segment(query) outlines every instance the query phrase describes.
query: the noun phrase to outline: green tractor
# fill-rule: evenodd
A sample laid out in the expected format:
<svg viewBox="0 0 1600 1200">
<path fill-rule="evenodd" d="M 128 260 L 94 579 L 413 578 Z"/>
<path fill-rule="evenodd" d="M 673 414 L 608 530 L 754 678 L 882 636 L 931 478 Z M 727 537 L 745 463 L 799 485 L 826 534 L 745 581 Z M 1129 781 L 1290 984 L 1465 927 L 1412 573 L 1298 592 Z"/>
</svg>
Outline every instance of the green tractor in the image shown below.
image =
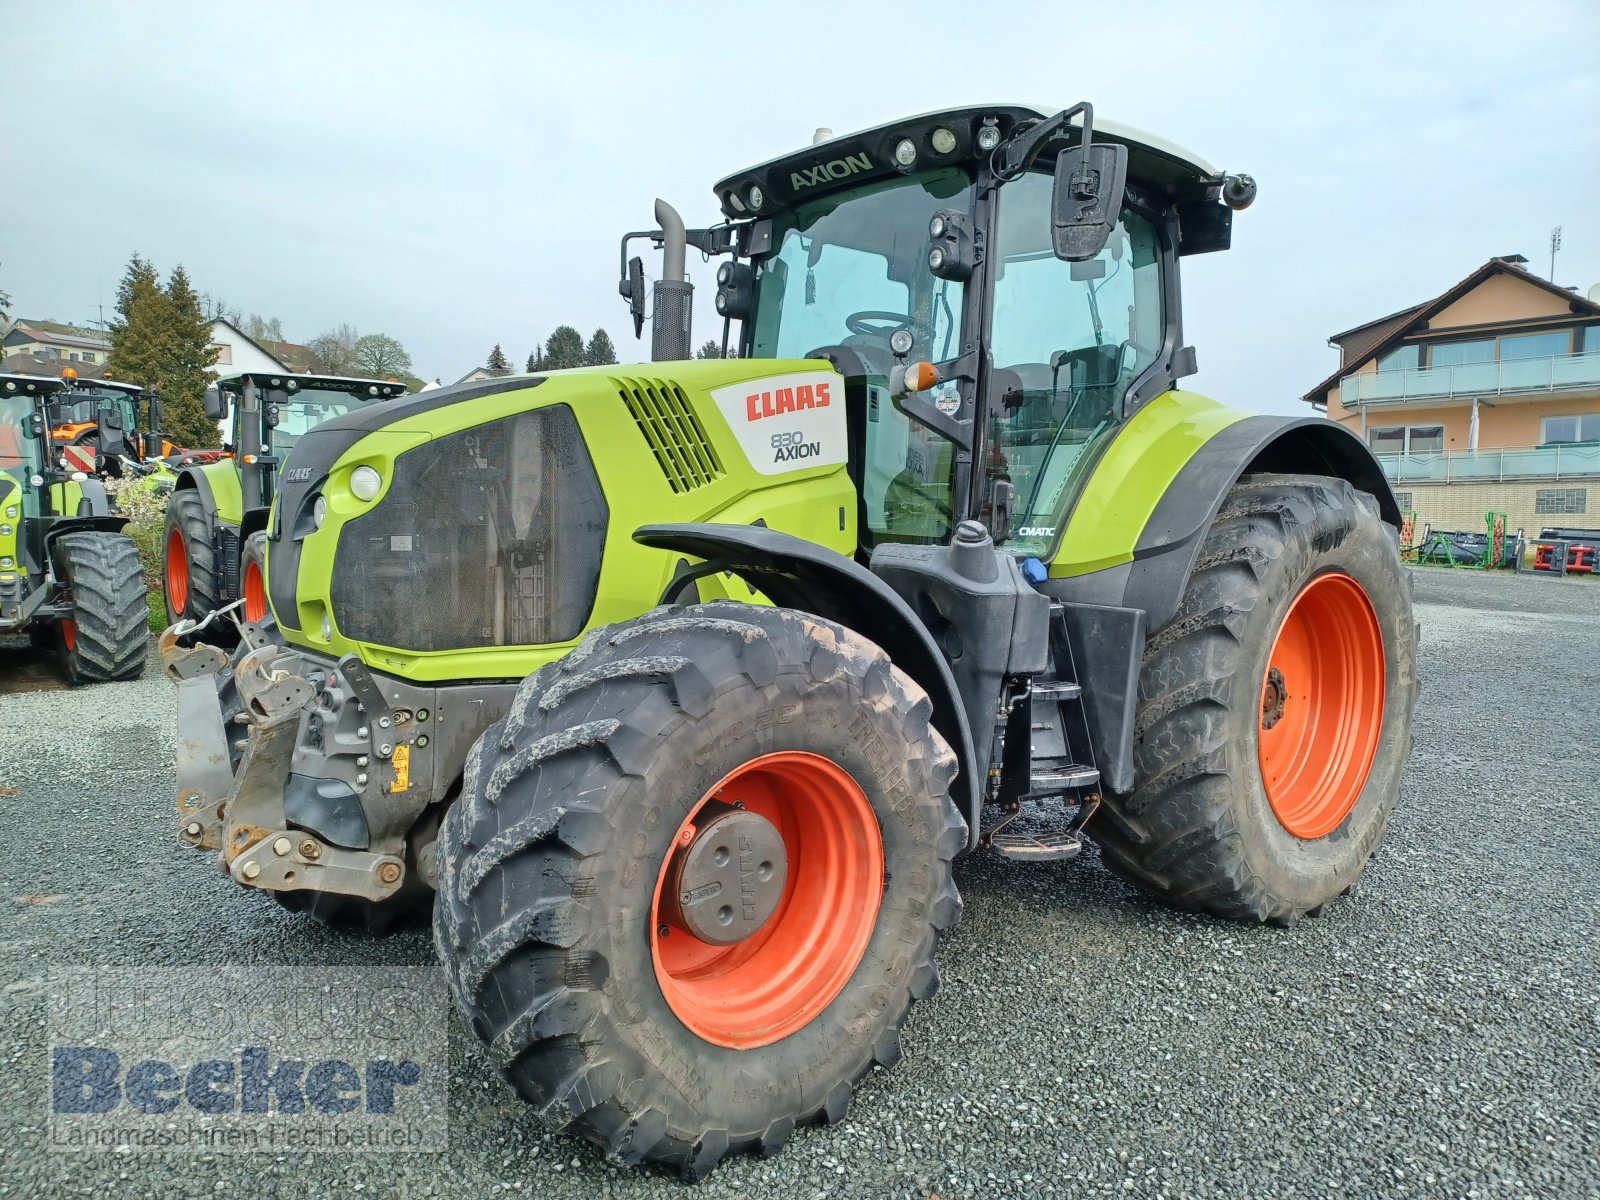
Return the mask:
<svg viewBox="0 0 1600 1200">
<path fill-rule="evenodd" d="M 322 422 L 373 403 L 403 395 L 405 386 L 395 381 L 281 373 L 240 373 L 222 379 L 206 394 L 206 416 L 217 421 L 233 420 L 232 457 L 218 456 L 212 461 L 185 465 L 178 471 L 168 508 L 163 539 L 163 579 L 169 621 L 206 622 L 199 639 L 230 645 L 236 625 L 212 618 L 241 599 L 245 620 L 261 621 L 268 615 L 263 576 L 267 515 L 277 491 L 281 465 L 299 439 Z"/>
<path fill-rule="evenodd" d="M 1106 867 L 1153 897 L 1225 918 L 1293 925 L 1349 891 L 1383 838 L 1411 743 L 1417 631 L 1395 541 L 1400 512 L 1363 442 L 1332 422 L 1245 414 L 1179 388 L 1196 363 L 1182 333 L 1179 260 L 1223 248 L 1256 187 L 1154 137 L 1096 124 L 1086 103 L 1060 113 L 1006 106 L 951 109 L 815 144 L 717 183 L 723 223 L 694 231 L 657 201 L 661 253 L 651 363 L 494 379 L 352 412 L 303 436 L 267 527 L 267 588 L 278 634 L 252 626 L 228 670 L 181 684 L 180 838 L 214 852 L 233 880 L 328 921 L 374 930 L 432 907 L 435 941 L 458 1007 L 493 1063 L 550 1124 L 591 1140 L 615 1163 L 661 1162 L 698 1178 L 729 1152 L 775 1153 L 799 1122 L 840 1120 L 861 1077 L 898 1061 L 903 1018 L 938 986 L 935 947 L 962 913 L 951 860 L 971 852 L 1036 863 L 1071 858 L 1092 837 Z M 687 248 L 722 256 L 715 304 L 739 357 L 690 362 Z M 623 239 L 623 293 L 643 327 L 643 267 Z"/>
<path fill-rule="evenodd" d="M 143 673 L 149 641 L 146 591 L 137 547 L 123 530 L 127 518 L 112 514 L 104 486 L 85 472 L 61 466 L 52 455 L 49 416 L 54 399 L 72 385 L 65 379 L 0 373 L 0 635 L 28 634 L 35 645 L 62 654 L 70 682 L 83 683 L 134 679 Z"/>
</svg>

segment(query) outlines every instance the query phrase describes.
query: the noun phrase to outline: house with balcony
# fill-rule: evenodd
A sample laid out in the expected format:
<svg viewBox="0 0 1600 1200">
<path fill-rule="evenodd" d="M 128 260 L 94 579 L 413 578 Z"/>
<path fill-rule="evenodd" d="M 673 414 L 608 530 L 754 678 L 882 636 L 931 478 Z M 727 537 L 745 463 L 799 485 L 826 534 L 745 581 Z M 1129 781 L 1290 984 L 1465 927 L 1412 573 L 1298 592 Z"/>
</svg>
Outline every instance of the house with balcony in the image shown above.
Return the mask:
<svg viewBox="0 0 1600 1200">
<path fill-rule="evenodd" d="M 1481 529 L 1486 511 L 1507 512 L 1508 528 L 1534 530 L 1547 525 L 1600 527 L 1600 303 L 1531 273 L 1521 255 L 1494 257 L 1437 297 L 1333 335 L 1328 343 L 1340 351 L 1340 367 L 1301 398 L 1364 438 L 1379 457 L 1404 509 L 1436 529 Z"/>
</svg>

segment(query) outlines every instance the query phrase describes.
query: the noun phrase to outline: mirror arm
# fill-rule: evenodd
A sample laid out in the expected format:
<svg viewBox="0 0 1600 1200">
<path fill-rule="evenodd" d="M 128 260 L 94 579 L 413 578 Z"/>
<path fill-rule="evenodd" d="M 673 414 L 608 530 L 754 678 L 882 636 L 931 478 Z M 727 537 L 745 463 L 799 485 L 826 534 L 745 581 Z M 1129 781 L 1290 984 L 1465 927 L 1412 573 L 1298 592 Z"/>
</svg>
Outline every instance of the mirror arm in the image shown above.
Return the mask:
<svg viewBox="0 0 1600 1200">
<path fill-rule="evenodd" d="M 1093 108 L 1090 102 L 1082 101 L 1052 117 L 1041 121 L 1016 135 L 996 149 L 992 162 L 995 176 L 1003 182 L 1008 182 L 1020 176 L 1040 154 L 1046 144 L 1071 122 L 1072 117 L 1081 113 L 1083 117 L 1081 146 L 1086 148 L 1092 143 L 1093 123 Z"/>
</svg>

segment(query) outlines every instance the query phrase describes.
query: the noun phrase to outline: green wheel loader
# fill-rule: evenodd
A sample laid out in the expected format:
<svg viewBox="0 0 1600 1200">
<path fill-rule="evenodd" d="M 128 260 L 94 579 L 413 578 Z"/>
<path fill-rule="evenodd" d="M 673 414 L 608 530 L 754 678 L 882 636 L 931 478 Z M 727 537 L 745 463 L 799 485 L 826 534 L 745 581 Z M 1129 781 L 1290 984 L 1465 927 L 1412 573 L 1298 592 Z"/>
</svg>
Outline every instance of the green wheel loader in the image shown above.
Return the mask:
<svg viewBox="0 0 1600 1200">
<path fill-rule="evenodd" d="M 103 484 L 83 471 L 68 469 L 53 459 L 48 416 L 53 398 L 71 386 L 66 379 L 0 373 L 0 635 L 28 634 L 36 646 L 58 652 L 72 684 L 133 679 L 143 673 L 149 642 L 146 590 L 137 548 L 124 529 L 126 518 L 112 513 Z"/>
<path fill-rule="evenodd" d="M 169 503 L 163 539 L 163 578 L 169 621 L 207 622 L 192 638 L 231 645 L 236 623 L 206 619 L 240 599 L 246 620 L 259 622 L 268 616 L 263 576 L 265 528 L 283 464 L 295 443 L 319 424 L 367 405 L 403 395 L 405 386 L 394 381 L 283 373 L 238 374 L 222 378 L 206 395 L 206 416 L 222 422 L 232 417 L 231 456 L 180 468 Z"/>
<path fill-rule="evenodd" d="M 267 589 L 279 637 L 253 628 L 225 671 L 181 684 L 180 836 L 215 853 L 233 880 L 327 920 L 374 930 L 432 907 L 435 942 L 458 1007 L 492 1062 L 550 1123 L 593 1141 L 616 1163 L 660 1162 L 699 1178 L 730 1152 L 776 1153 L 797 1123 L 842 1119 L 856 1081 L 897 1061 L 908 1007 L 937 990 L 936 944 L 962 912 L 950 864 L 967 852 L 1031 862 L 1069 859 L 1092 837 L 1107 867 L 1154 897 L 1222 917 L 1294 925 L 1351 889 L 1383 837 L 1411 742 L 1417 632 L 1396 546 L 1398 507 L 1372 454 L 1336 423 L 1240 413 L 1180 387 L 1197 362 L 1182 333 L 1180 261 L 1224 248 L 1256 185 L 1156 138 L 1099 123 L 1082 103 L 1060 113 L 1005 105 L 950 109 L 823 141 L 716 184 L 722 222 L 691 230 L 660 200 L 655 231 L 623 238 L 623 294 L 642 329 L 646 288 L 631 237 L 661 246 L 650 363 L 494 379 L 349 413 L 302 437 L 267 526 Z M 722 256 L 715 304 L 739 357 L 690 362 L 687 248 Z"/>
</svg>

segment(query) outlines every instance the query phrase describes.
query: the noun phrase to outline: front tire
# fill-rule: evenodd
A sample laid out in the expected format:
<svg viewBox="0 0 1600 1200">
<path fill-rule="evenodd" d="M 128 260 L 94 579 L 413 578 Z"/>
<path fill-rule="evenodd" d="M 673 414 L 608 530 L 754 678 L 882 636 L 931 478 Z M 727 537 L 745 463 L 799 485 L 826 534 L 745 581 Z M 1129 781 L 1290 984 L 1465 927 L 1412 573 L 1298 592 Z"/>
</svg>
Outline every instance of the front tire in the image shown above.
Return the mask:
<svg viewBox="0 0 1600 1200">
<path fill-rule="evenodd" d="M 1333 477 L 1249 475 L 1231 490 L 1206 537 L 1176 617 L 1147 642 L 1138 696 L 1134 792 L 1107 798 L 1091 829 L 1108 867 L 1143 890 L 1177 905 L 1239 919 L 1290 925 L 1349 891 L 1378 847 L 1395 804 L 1410 746 L 1417 688 L 1415 627 L 1408 586 L 1395 544 L 1370 497 Z"/>
<path fill-rule="evenodd" d="M 221 577 L 211 537 L 211 524 L 199 493 L 191 488 L 173 492 L 167 507 L 163 540 L 163 581 L 169 624 L 184 618 L 201 621 L 218 607 L 222 594 Z"/>
<path fill-rule="evenodd" d="M 899 1028 L 911 1004 L 935 991 L 934 943 L 961 913 L 949 863 L 967 836 L 949 792 L 955 757 L 929 723 L 931 702 L 877 647 L 842 627 L 791 610 L 722 602 L 663 610 L 591 633 L 573 653 L 526 680 L 505 720 L 490 727 L 470 752 L 462 799 L 445 818 L 434 935 L 457 1006 L 502 1072 L 550 1124 L 588 1138 L 617 1163 L 661 1162 L 699 1179 L 727 1152 L 776 1153 L 797 1123 L 842 1120 L 855 1083 L 873 1067 L 899 1060 Z M 724 893 L 715 879 L 691 887 L 685 856 L 733 816 L 753 840 L 706 847 L 739 873 Z M 760 888 L 777 835 L 787 860 L 781 892 Z M 749 921 L 722 941 L 715 922 L 734 926 Z"/>
<path fill-rule="evenodd" d="M 244 601 L 243 608 L 244 619 L 258 624 L 266 619 L 270 612 L 266 586 L 266 531 L 260 530 L 250 535 L 245 541 L 241 553 L 240 576 L 240 594 Z"/>
<path fill-rule="evenodd" d="M 138 552 L 133 540 L 123 533 L 89 531 L 62 535 L 54 545 L 74 605 L 73 617 L 61 623 L 61 637 L 69 679 L 73 684 L 130 680 L 143 674 L 149 643 L 148 611 L 144 578 Z"/>
</svg>

